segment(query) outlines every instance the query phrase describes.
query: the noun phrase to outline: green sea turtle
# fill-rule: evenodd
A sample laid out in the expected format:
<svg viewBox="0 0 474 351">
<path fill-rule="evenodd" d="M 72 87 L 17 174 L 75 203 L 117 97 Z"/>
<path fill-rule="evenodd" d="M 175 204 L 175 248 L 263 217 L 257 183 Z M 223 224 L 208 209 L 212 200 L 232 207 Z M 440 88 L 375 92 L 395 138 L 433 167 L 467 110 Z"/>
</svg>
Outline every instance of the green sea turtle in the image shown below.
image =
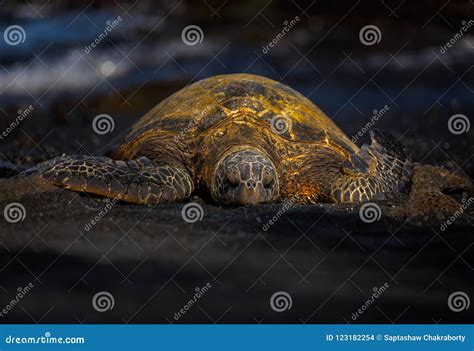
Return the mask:
<svg viewBox="0 0 474 351">
<path fill-rule="evenodd" d="M 358 147 L 312 102 L 288 86 L 264 77 L 247 74 L 216 75 L 186 87 L 164 100 L 147 113 L 135 124 L 122 142 L 107 156 L 62 156 L 40 164 L 25 172 L 21 176 L 37 175 L 43 181 L 72 190 L 96 194 L 137 204 L 152 204 L 185 200 L 195 192 L 209 194 L 216 203 L 251 205 L 288 199 L 299 203 L 340 202 L 358 203 L 370 200 L 387 193 L 400 191 L 410 180 L 413 166 L 410 157 L 395 139 L 379 131 L 371 131 L 371 144 Z"/>
</svg>

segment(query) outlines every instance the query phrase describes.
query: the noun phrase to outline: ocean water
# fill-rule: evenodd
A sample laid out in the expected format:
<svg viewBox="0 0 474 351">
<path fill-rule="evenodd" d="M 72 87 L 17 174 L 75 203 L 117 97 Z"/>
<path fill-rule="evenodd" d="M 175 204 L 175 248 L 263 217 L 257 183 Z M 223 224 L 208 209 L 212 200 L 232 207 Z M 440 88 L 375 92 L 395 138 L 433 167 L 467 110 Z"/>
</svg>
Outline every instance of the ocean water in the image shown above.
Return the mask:
<svg viewBox="0 0 474 351">
<path fill-rule="evenodd" d="M 441 38 L 439 47 L 431 44 L 417 47 L 409 46 L 397 53 L 398 46 L 392 45 L 394 49 L 351 53 L 351 48 L 360 43 L 357 35 L 352 35 L 350 31 L 331 48 L 309 50 L 316 41 L 303 27 L 288 33 L 288 37 L 265 54 L 262 49 L 267 40 L 249 41 L 235 33 L 230 26 L 204 28 L 204 39 L 197 45 L 185 45 L 181 35 L 185 22 L 156 13 L 127 16 L 114 11 L 97 10 L 73 11 L 42 16 L 26 13 L 24 8 L 13 17 L 3 18 L 0 24 L 0 34 L 13 25 L 21 26 L 25 32 L 24 42 L 18 45 L 8 45 L 5 40 L 0 40 L 0 105 L 16 103 L 23 104 L 32 102 L 43 107 L 65 95 L 79 98 L 132 87 L 139 87 L 145 83 L 181 80 L 191 82 L 216 74 L 242 72 L 260 74 L 285 82 L 311 99 L 336 120 L 369 116 L 387 104 L 407 112 L 423 114 L 435 106 L 459 106 L 472 105 L 472 90 L 470 66 L 474 58 L 474 39 L 468 32 L 442 55 L 439 48 L 446 42 Z M 120 22 L 103 37 L 94 49 L 89 47 L 119 15 Z"/>
</svg>

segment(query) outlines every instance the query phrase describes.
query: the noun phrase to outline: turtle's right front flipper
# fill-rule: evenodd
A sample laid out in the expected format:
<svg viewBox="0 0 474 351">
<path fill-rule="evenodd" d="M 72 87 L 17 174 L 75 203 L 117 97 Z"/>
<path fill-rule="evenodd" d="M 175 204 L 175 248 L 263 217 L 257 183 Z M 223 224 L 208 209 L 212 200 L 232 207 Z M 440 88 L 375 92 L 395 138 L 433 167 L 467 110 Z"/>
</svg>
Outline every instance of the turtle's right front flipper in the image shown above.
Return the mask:
<svg viewBox="0 0 474 351">
<path fill-rule="evenodd" d="M 41 179 L 54 185 L 77 191 L 91 193 L 132 203 L 143 204 L 152 204 L 179 201 L 189 197 L 193 190 L 193 182 L 187 170 L 176 162 L 169 165 L 156 165 L 145 157 L 127 161 L 115 160 L 107 157 L 85 156 L 62 156 L 42 163 L 22 173 L 17 177 L 37 176 Z"/>
</svg>

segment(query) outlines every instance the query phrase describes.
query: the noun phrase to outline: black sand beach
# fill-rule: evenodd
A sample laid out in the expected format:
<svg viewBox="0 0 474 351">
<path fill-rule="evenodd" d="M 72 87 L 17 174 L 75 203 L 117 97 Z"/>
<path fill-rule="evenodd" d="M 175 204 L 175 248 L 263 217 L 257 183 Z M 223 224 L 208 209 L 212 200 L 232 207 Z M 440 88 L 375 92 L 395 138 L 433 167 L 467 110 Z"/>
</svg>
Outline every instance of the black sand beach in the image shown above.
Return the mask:
<svg viewBox="0 0 474 351">
<path fill-rule="evenodd" d="M 56 188 L 41 188 L 33 181 L 11 179 L 12 171 L 0 167 L 0 209 L 17 202 L 25 208 L 25 219 L 15 224 L 3 219 L 0 231 L 0 307 L 9 304 L 23 286 L 33 285 L 17 305 L 2 316 L 1 323 L 472 323 L 472 309 L 456 313 L 448 306 L 448 297 L 458 290 L 474 297 L 473 206 L 468 206 L 451 222 L 451 214 L 435 213 L 423 216 L 399 212 L 407 207 L 408 191 L 380 200 L 381 219 L 369 224 L 361 220 L 358 205 L 321 204 L 308 206 L 296 205 L 282 210 L 282 203 L 243 207 L 220 206 L 200 198 L 189 199 L 203 207 L 202 219 L 190 224 L 183 220 L 182 209 L 187 202 L 150 207 L 126 204 Z M 453 114 L 474 115 L 471 36 L 465 37 L 443 55 L 439 48 L 452 38 L 465 14 L 461 3 L 453 2 L 440 12 L 449 25 L 435 15 L 440 5 L 431 3 L 425 16 L 402 6 L 394 17 L 380 5 L 376 21 L 362 5 L 346 4 L 344 11 L 305 3 L 299 5 L 309 13 L 277 4 L 259 13 L 264 4 L 234 17 L 230 5 L 222 7 L 217 17 L 204 5 L 189 18 L 190 4 L 182 3 L 175 9 L 164 5 L 154 14 L 138 6 L 131 9 L 133 19 L 116 6 L 91 6 L 89 19 L 97 26 L 91 35 L 66 40 L 56 34 L 61 29 L 72 35 L 67 23 L 80 27 L 84 17 L 72 20 L 82 7 L 52 8 L 45 18 L 22 19 L 27 29 L 43 23 L 47 29 L 34 40 L 31 28 L 27 49 L 1 55 L 0 131 L 7 130 L 17 118 L 19 109 L 32 105 L 34 111 L 0 140 L 0 159 L 23 168 L 63 154 L 98 154 L 154 105 L 189 83 L 215 74 L 241 72 L 260 74 L 282 81 L 307 96 L 327 113 L 349 137 L 361 131 L 376 110 L 389 106 L 388 112 L 375 123 L 377 128 L 391 132 L 411 151 L 414 161 L 438 166 L 474 178 L 473 129 L 458 135 L 448 130 L 448 120 Z M 107 18 L 123 17 L 123 27 L 88 55 L 83 51 Z M 261 49 L 275 36 L 283 21 L 300 15 L 302 21 L 267 55 Z M 185 47 L 181 41 L 182 26 L 198 22 L 206 33 L 202 45 Z M 366 47 L 359 42 L 359 28 L 368 23 L 377 23 L 383 34 L 380 45 Z M 90 125 L 97 114 L 113 115 L 115 129 L 107 135 L 96 135 Z M 93 308 L 93 297 L 102 290 L 113 295 L 114 307 L 102 313 Z M 270 307 L 271 296 L 280 291 L 291 295 L 291 308 L 279 313 Z M 460 203 L 474 197 L 473 190 L 451 194 Z M 3 15 L 5 24 L 21 21 L 13 9 Z M 61 71 L 68 57 L 77 57 L 77 63 Z M 104 75 L 109 61 L 114 63 L 114 72 Z M 368 141 L 368 132 L 356 142 L 359 146 Z M 71 16 L 64 23 L 59 19 L 64 12 Z M 197 301 L 184 310 L 192 298 Z"/>
</svg>

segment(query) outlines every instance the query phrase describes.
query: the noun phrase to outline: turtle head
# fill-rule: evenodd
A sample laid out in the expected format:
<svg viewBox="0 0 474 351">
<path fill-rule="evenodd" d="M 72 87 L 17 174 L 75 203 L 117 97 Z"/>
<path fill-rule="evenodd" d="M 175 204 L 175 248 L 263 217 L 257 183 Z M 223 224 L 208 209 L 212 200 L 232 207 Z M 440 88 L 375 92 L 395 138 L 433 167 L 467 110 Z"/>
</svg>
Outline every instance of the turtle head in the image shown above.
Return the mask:
<svg viewBox="0 0 474 351">
<path fill-rule="evenodd" d="M 279 187 L 278 178 L 274 164 L 265 153 L 255 148 L 249 147 L 240 147 L 229 150 L 222 155 L 216 166 L 211 184 L 211 192 L 213 197 L 216 202 L 228 204 L 253 205 L 266 202 L 270 202 L 276 199 L 279 194 Z"/>
</svg>

